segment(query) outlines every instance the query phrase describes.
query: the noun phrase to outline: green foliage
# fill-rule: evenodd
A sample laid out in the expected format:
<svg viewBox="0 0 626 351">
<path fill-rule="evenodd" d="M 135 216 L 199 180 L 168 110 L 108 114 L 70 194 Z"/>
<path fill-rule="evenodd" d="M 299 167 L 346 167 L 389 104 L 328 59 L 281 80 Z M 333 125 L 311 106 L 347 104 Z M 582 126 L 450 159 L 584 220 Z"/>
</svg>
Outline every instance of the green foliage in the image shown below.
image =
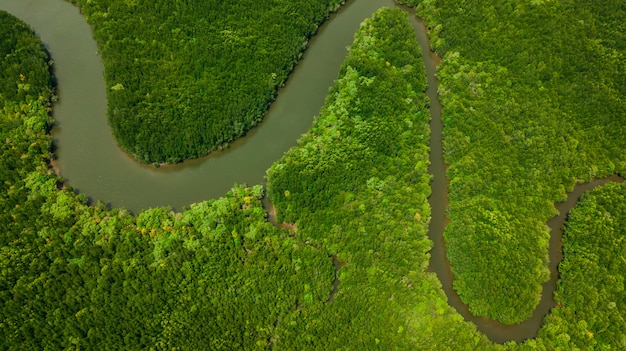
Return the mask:
<svg viewBox="0 0 626 351">
<path fill-rule="evenodd" d="M 278 321 L 298 306 L 325 301 L 332 286 L 334 271 L 331 259 L 322 251 L 289 236 L 287 231 L 278 229 L 266 221 L 260 200 L 263 193 L 259 186 L 251 188 L 236 187 L 223 198 L 194 205 L 187 211 L 177 214 L 161 208 L 146 211 L 133 218 L 123 209 L 109 210 L 100 204 L 87 206 L 85 197 L 57 187 L 58 178 L 46 166 L 50 138 L 46 133 L 50 87 L 33 85 L 30 94 L 5 94 L 0 115 L 0 174 L 2 181 L 0 188 L 0 349 L 23 350 L 48 349 L 165 349 L 169 350 L 250 349 L 267 348 L 275 332 Z M 29 29 L 15 18 L 0 14 L 0 28 L 5 28 L 2 39 L 13 44 L 3 46 L 11 60 L 0 61 L 0 71 L 12 73 L 16 61 L 25 72 L 36 72 L 42 76 L 38 84 L 51 82 L 42 45 Z"/>
<path fill-rule="evenodd" d="M 50 158 L 49 150 L 51 139 L 47 132 L 49 121 L 48 115 L 52 89 L 47 54 L 41 42 L 25 24 L 0 10 L 0 54 L 3 58 L 0 62 L 0 160 L 0 218 L 0 232 L 8 232 L 14 221 L 23 221 L 29 217 L 19 217 L 19 207 L 29 192 L 27 186 L 29 180 L 28 175 L 37 170 L 44 173 L 48 171 L 45 160 Z M 46 191 L 55 192 L 55 182 L 49 184 Z M 28 84 L 29 88 L 25 90 L 23 84 Z M 36 191 L 45 191 L 42 187 Z"/>
<path fill-rule="evenodd" d="M 49 57 L 40 40 L 33 36 L 32 30 L 23 23 L 4 11 L 0 11 L 0 49 L 0 56 L 2 60 L 0 74 L 0 105 L 12 102 L 36 100 L 40 96 L 46 96 L 50 94 L 51 78 L 49 72 Z"/>
<path fill-rule="evenodd" d="M 423 0 L 396 0 L 395 2 L 399 4 L 404 5 L 411 7 L 415 7 L 422 3 Z"/>
<path fill-rule="evenodd" d="M 576 183 L 615 173 L 626 173 L 626 124 L 624 120 L 626 84 L 625 58 L 624 4 L 618 1 L 599 2 L 521 1 L 478 1 L 450 2 L 433 0 L 422 2 L 417 8 L 427 17 L 433 46 L 444 59 L 438 71 L 440 96 L 444 107 L 445 159 L 448 164 L 450 224 L 445 233 L 447 253 L 455 276 L 455 288 L 474 314 L 488 316 L 513 325 L 529 317 L 539 299 L 540 285 L 547 280 L 547 257 L 548 235 L 545 223 L 555 212 L 553 202 L 565 199 L 565 192 Z"/>
<path fill-rule="evenodd" d="M 559 267 L 560 277 L 555 297 L 558 304 L 546 318 L 537 338 L 512 347 L 517 350 L 621 350 L 626 348 L 626 336 L 624 280 L 626 249 L 624 242 L 626 235 L 626 185 L 610 183 L 584 194 L 577 207 L 570 211 L 563 238 L 564 246 L 564 258 Z"/>
<path fill-rule="evenodd" d="M 425 74 L 414 32 L 402 10 L 380 10 L 361 26 L 322 111 L 311 130 L 301 138 L 298 144 L 268 170 L 268 193 L 277 208 L 279 219 L 297 223 L 297 237 L 327 250 L 345 264 L 339 271 L 340 285 L 332 305 L 307 308 L 279 325 L 281 341 L 275 345 L 287 349 L 428 349 L 437 343 L 441 349 L 485 348 L 487 343 L 448 306 L 435 276 L 424 272 L 428 264 L 428 251 L 432 245 L 425 235 L 430 212 L 426 199 L 430 192 L 427 170 L 429 134 Z"/>
<path fill-rule="evenodd" d="M 41 346 L 59 348 L 118 349 L 252 349 L 266 344 L 274 334 L 277 321 L 300 305 L 304 305 L 309 295 L 309 303 L 326 300 L 332 277 L 332 262 L 323 252 L 292 238 L 266 221 L 259 198 L 252 197 L 253 189 L 235 187 L 226 197 L 194 206 L 184 213 L 176 214 L 160 208 L 145 211 L 135 218 L 120 210 L 108 210 L 84 205 L 79 197 L 68 191 L 59 191 L 21 205 L 28 209 L 29 221 L 14 225 L 13 230 L 18 233 L 12 241 L 3 243 L 1 269 L 3 273 L 2 348 L 19 345 L 19 349 L 33 349 Z"/>
<path fill-rule="evenodd" d="M 626 234 L 626 185 L 611 183 L 585 195 L 574 210 L 570 212 L 564 236 L 564 259 L 560 266 L 560 279 L 555 297 L 559 305 L 546 320 L 546 324 L 542 329 L 540 335 L 548 345 L 570 349 L 578 349 L 616 350 L 626 348 L 626 322 L 624 318 L 626 314 L 624 283 L 626 268 L 626 245 L 624 241 Z M 567 339 L 566 343 L 560 342 Z"/>
<path fill-rule="evenodd" d="M 92 27 L 104 61 L 107 90 L 109 123 L 120 146 L 141 161 L 175 163 L 187 158 L 198 157 L 242 135 L 260 121 L 269 104 L 274 98 L 278 87 L 282 85 L 320 23 L 339 5 L 339 0 L 330 0 L 222 1 L 86 0 L 71 0 L 81 8 Z"/>
</svg>

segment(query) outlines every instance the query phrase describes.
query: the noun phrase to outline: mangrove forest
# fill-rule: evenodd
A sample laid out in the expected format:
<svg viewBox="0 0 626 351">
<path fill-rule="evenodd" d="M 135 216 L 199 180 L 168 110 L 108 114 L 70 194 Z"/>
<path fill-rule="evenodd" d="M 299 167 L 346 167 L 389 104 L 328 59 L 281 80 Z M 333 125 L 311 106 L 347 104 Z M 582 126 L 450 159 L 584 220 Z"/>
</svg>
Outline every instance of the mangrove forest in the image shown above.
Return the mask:
<svg viewBox="0 0 626 351">
<path fill-rule="evenodd" d="M 69 0 L 91 28 L 104 73 L 107 115 L 84 117 L 105 120 L 127 162 L 143 163 L 149 179 L 163 172 L 194 172 L 199 163 L 211 164 L 239 140 L 244 149 L 250 134 L 261 133 L 276 98 L 292 89 L 287 83 L 314 47 L 317 33 L 346 11 L 367 12 L 348 47 L 337 55 L 340 65 L 326 68 L 336 74 L 320 110 L 310 116 L 310 128 L 265 171 L 265 183 L 232 185 L 230 190 L 214 198 L 143 208 L 111 207 L 109 198 L 74 189 L 72 179 L 64 178 L 55 150 L 64 146 L 53 134 L 67 123 L 54 107 L 63 104 L 64 79 L 55 75 L 55 52 L 48 49 L 41 33 L 10 13 L 10 0 L 1 0 L 0 11 L 0 350 L 626 350 L 626 183 L 626 3 L 620 1 L 488 0 L 347 0 L 201 1 L 167 0 Z M 198 190 L 213 186 L 212 179 L 193 184 Z"/>
</svg>

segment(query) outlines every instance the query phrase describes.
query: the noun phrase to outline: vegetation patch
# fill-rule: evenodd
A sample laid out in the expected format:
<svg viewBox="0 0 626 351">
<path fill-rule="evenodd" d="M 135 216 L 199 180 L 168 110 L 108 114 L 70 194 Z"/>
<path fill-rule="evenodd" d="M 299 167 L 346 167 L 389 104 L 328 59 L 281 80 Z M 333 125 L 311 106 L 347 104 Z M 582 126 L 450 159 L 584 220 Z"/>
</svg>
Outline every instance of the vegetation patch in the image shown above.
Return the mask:
<svg viewBox="0 0 626 351">
<path fill-rule="evenodd" d="M 327 306 L 313 306 L 280 326 L 282 344 L 288 349 L 297 349 L 303 345 L 308 349 L 417 349 L 440 345 L 441 349 L 484 348 L 488 342 L 448 306 L 435 275 L 425 273 L 431 244 L 426 235 L 430 211 L 427 200 L 430 193 L 428 166 L 429 119 L 425 94 L 426 80 L 421 54 L 413 29 L 407 22 L 407 14 L 399 9 L 383 9 L 362 24 L 320 115 L 311 130 L 301 138 L 298 144 L 268 170 L 268 193 L 276 206 L 279 220 L 298 224 L 297 238 L 323 248 L 345 264 L 338 272 L 340 283 L 333 303 Z"/>
<path fill-rule="evenodd" d="M 142 162 L 171 163 L 205 155 L 214 149 L 243 135 L 252 127 L 261 121 L 263 115 L 305 48 L 308 40 L 330 13 L 339 6 L 340 0 L 280 0 L 268 2 L 252 1 L 224 1 L 82 0 L 70 0 L 81 8 L 92 28 L 104 61 L 108 103 L 108 121 L 120 146 Z"/>
<path fill-rule="evenodd" d="M 569 214 L 564 236 L 564 259 L 560 266 L 560 279 L 555 297 L 558 305 L 547 318 L 536 341 L 528 342 L 529 349 L 598 350 L 626 349 L 626 323 L 624 319 L 626 312 L 624 288 L 624 272 L 626 272 L 626 242 L 626 185 L 610 183 L 587 193 Z"/>
<path fill-rule="evenodd" d="M 455 288 L 474 314 L 487 316 L 513 325 L 528 318 L 538 302 L 542 283 L 548 279 L 547 261 L 548 233 L 545 223 L 555 213 L 554 202 L 562 200 L 575 183 L 626 171 L 626 126 L 624 122 L 626 86 L 625 53 L 624 9 L 622 2 L 492 1 L 466 1 L 461 4 L 435 0 L 421 2 L 418 8 L 431 27 L 431 43 L 444 59 L 438 72 L 440 97 L 444 108 L 445 159 L 448 164 L 450 223 L 445 232 L 447 253 L 455 276 Z"/>
</svg>

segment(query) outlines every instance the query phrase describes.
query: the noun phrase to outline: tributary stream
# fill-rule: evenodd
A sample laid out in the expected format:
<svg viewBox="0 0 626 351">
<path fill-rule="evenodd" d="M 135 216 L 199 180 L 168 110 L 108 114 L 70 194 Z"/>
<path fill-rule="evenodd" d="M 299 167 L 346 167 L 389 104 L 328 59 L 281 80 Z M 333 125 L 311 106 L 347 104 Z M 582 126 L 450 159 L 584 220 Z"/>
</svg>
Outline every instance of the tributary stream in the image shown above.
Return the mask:
<svg viewBox="0 0 626 351">
<path fill-rule="evenodd" d="M 133 211 L 156 206 L 170 206 L 177 210 L 192 203 L 221 196 L 235 183 L 262 184 L 266 169 L 297 141 L 298 137 L 309 128 L 336 76 L 359 24 L 381 6 L 395 7 L 393 0 L 366 0 L 350 1 L 319 29 L 318 33 L 309 43 L 309 47 L 291 75 L 261 124 L 224 151 L 214 152 L 209 156 L 158 169 L 135 162 L 117 147 L 106 121 L 106 98 L 102 64 L 90 28 L 76 7 L 63 0 L 0 0 L 0 8 L 20 18 L 32 27 L 41 38 L 52 56 L 59 100 L 54 106 L 54 116 L 58 123 L 53 129 L 58 160 L 56 164 L 63 178 L 75 189 L 96 200 L 127 208 Z M 436 67 L 440 59 L 430 50 L 425 24 L 412 15 L 411 20 L 422 49 L 428 77 L 428 93 L 431 103 L 431 165 L 429 170 L 434 177 L 430 202 L 432 210 L 430 237 L 434 242 L 429 270 L 437 274 L 448 297 L 448 302 L 467 320 L 472 322 L 493 341 L 501 343 L 510 340 L 520 341 L 535 337 L 544 317 L 555 304 L 553 297 L 557 276 L 556 268 L 561 259 L 561 228 L 566 214 L 583 192 L 618 177 L 602 179 L 576 187 L 566 201 L 556 205 L 560 215 L 547 222 L 552 230 L 550 253 L 551 281 L 544 285 L 540 303 L 530 319 L 518 325 L 508 326 L 485 318 L 472 316 L 452 288 L 453 277 L 446 258 L 443 234 L 446 225 L 447 191 L 446 167 L 443 161 L 441 106 L 437 94 Z"/>
<path fill-rule="evenodd" d="M 596 179 L 588 183 L 576 185 L 565 201 L 556 204 L 558 214 L 549 220 L 547 224 L 550 229 L 549 260 L 550 280 L 543 285 L 541 298 L 531 317 L 520 324 L 508 325 L 483 317 L 477 317 L 470 314 L 468 306 L 462 302 L 459 296 L 453 288 L 454 278 L 447 258 L 443 233 L 449 221 L 446 217 L 446 211 L 448 204 L 448 187 L 449 181 L 446 176 L 446 165 L 443 158 L 443 132 L 442 109 L 437 90 L 436 69 L 441 60 L 430 48 L 426 25 L 423 20 L 411 15 L 411 20 L 415 28 L 416 36 L 421 47 L 425 64 L 428 82 L 427 94 L 430 100 L 431 128 L 429 173 L 433 175 L 431 186 L 432 193 L 429 201 L 431 208 L 431 221 L 429 227 L 429 237 L 434 243 L 429 264 L 429 271 L 436 273 L 448 298 L 448 303 L 456 309 L 465 319 L 475 324 L 479 330 L 489 337 L 493 342 L 502 343 L 513 340 L 518 342 L 536 337 L 545 317 L 556 304 L 554 297 L 558 275 L 558 265 L 562 259 L 562 227 L 564 226 L 567 214 L 576 204 L 581 195 L 585 192 L 610 181 L 620 182 L 624 180 L 616 175 L 600 179 Z"/>
</svg>

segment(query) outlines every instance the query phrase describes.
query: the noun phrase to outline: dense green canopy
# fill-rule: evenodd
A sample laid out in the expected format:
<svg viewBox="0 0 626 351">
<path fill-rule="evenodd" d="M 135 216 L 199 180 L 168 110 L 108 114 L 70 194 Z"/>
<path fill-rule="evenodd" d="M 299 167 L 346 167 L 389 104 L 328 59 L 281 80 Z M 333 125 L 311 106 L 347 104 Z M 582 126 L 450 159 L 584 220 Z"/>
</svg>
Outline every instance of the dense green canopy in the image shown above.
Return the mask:
<svg viewBox="0 0 626 351">
<path fill-rule="evenodd" d="M 457 2 L 423 1 L 419 8 L 431 27 L 432 44 L 444 59 L 438 72 L 441 99 L 444 109 L 445 159 L 449 166 L 449 225 L 446 230 L 446 249 L 455 277 L 455 288 L 473 312 L 513 324 L 529 318 L 538 301 L 542 283 L 548 279 L 547 262 L 548 232 L 545 223 L 555 213 L 554 202 L 565 199 L 565 192 L 576 183 L 615 173 L 626 174 L 626 68 L 626 9 L 623 1 L 485 1 L 471 0 Z"/>
<path fill-rule="evenodd" d="M 105 67 L 105 77 L 108 89 L 108 121 L 120 146 L 142 162 L 172 163 L 205 155 L 210 151 L 241 136 L 260 121 L 269 104 L 274 98 L 278 87 L 282 85 L 320 23 L 339 5 L 339 0 L 216 1 L 212 0 L 180 1 L 124 0 L 70 0 L 80 7 L 93 29 Z"/>
<path fill-rule="evenodd" d="M 595 189 L 584 196 L 574 210 L 570 212 L 564 236 L 564 259 L 559 268 L 561 277 L 555 297 L 559 305 L 546 320 L 546 325 L 541 329 L 539 344 L 543 343 L 547 348 L 609 350 L 626 348 L 626 310 L 624 284 L 626 265 L 626 184 L 612 184 Z"/>
<path fill-rule="evenodd" d="M 268 171 L 268 192 L 278 211 L 278 221 L 291 222 L 282 230 L 268 222 L 262 203 L 263 187 L 236 186 L 222 198 L 196 204 L 180 214 L 159 207 L 135 215 L 99 204 L 88 206 L 86 197 L 61 184 L 46 162 L 50 158 L 49 113 L 53 93 L 48 57 L 42 44 L 21 21 L 0 12 L 0 133 L 0 349 L 22 350 L 45 349 L 247 349 L 304 349 L 521 350 L 624 349 L 626 329 L 624 322 L 624 239 L 626 224 L 626 186 L 611 184 L 589 193 L 569 216 L 556 307 L 547 318 L 537 338 L 521 344 L 493 345 L 449 306 L 435 276 L 426 271 L 431 243 L 425 235 L 429 218 L 428 121 L 424 71 L 414 34 L 402 10 L 380 10 L 361 27 L 324 106 L 312 129 Z M 624 75 L 624 5 L 616 1 L 567 3 L 550 1 L 446 4 L 425 0 L 420 7 L 432 26 L 433 44 L 445 58 L 439 71 L 445 120 L 446 158 L 450 165 L 450 224 L 447 235 L 449 255 L 458 281 L 456 286 L 473 311 L 509 322 L 525 319 L 537 299 L 537 287 L 545 278 L 546 219 L 554 212 L 553 205 L 575 182 L 625 170 Z M 100 7 L 122 12 L 142 7 L 193 6 L 182 2 L 127 2 L 86 1 L 83 9 Z"/>
<path fill-rule="evenodd" d="M 179 214 L 159 207 L 133 216 L 123 209 L 108 209 L 101 204 L 86 206 L 86 197 L 58 187 L 56 176 L 45 165 L 50 138 L 45 133 L 50 91 L 43 82 L 37 94 L 6 101 L 2 116 L 3 177 L 0 229 L 0 348 L 22 350 L 45 349 L 158 349 L 176 350 L 241 349 L 321 349 L 426 348 L 445 339 L 449 349 L 488 343 L 448 307 L 434 275 L 425 273 L 430 243 L 424 235 L 429 212 L 427 202 L 429 177 L 426 173 L 428 132 L 423 69 L 414 35 L 404 12 L 383 10 L 361 28 L 334 89 L 313 130 L 269 174 L 280 217 L 299 217 L 293 232 L 270 225 L 260 201 L 262 187 L 236 187 L 224 197 L 198 204 Z M 343 193 L 319 192 L 319 197 L 305 198 L 297 186 L 292 186 L 291 210 L 285 210 L 285 201 L 274 193 L 294 178 L 277 174 L 279 169 L 290 169 L 297 175 L 316 178 L 319 186 L 332 181 Z M 24 26 L 7 15 L 1 19 L 21 29 L 13 34 L 19 43 L 8 47 L 8 54 L 34 56 L 16 47 L 33 41 L 41 54 L 44 48 Z M 299 166 L 317 162 L 328 154 L 345 165 L 334 169 L 321 164 L 328 176 L 318 176 Z M 302 214 L 328 199 L 328 207 L 311 217 Z M 305 164 L 293 164 L 294 155 L 307 155 Z M 43 53 L 36 62 L 47 72 Z M 343 267 L 333 267 L 333 254 Z"/>
</svg>

